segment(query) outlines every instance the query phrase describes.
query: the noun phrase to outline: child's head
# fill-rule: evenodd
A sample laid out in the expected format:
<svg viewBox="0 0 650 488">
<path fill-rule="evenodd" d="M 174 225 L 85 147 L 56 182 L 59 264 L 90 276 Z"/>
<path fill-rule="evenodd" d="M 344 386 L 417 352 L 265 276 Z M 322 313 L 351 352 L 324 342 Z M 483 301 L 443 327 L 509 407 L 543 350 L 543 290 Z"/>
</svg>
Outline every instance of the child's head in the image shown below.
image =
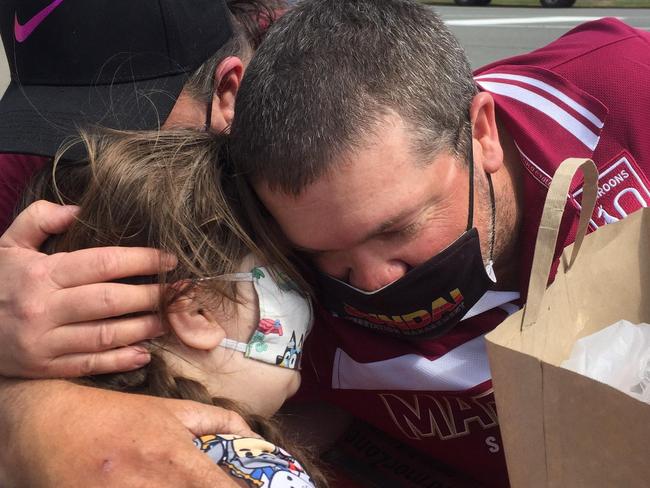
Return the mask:
<svg viewBox="0 0 650 488">
<path fill-rule="evenodd" d="M 81 205 L 78 221 L 65 233 L 46 242 L 45 252 L 67 251 L 109 245 L 155 247 L 178 257 L 178 264 L 175 270 L 129 281 L 167 285 L 160 287 L 160 315 L 171 330 L 168 334 L 149 343 L 153 359 L 151 364 L 133 372 L 91 378 L 94 384 L 115 389 L 207 401 L 217 396 L 236 401 L 251 412 L 266 416 L 273 414 L 285 400 L 295 392 L 299 384 L 299 373 L 295 370 L 276 366 L 273 362 L 291 365 L 292 358 L 272 355 L 258 351 L 269 345 L 255 339 L 255 334 L 273 334 L 279 343 L 299 349 L 306 333 L 304 321 L 285 331 L 276 316 L 260 317 L 260 300 L 267 302 L 257 274 L 269 271 L 257 268 L 265 261 L 242 226 L 235 202 L 225 191 L 223 172 L 224 137 L 189 131 L 127 133 L 105 130 L 100 134 L 83 134 L 88 156 L 87 161 L 69 162 L 60 159 L 36 177 L 25 197 L 25 203 L 39 199 Z M 256 357 L 255 347 L 262 361 L 247 358 L 242 352 L 218 346 L 225 338 L 248 345 L 246 356 Z M 305 304 L 296 292 L 291 292 L 304 320 Z M 216 278 L 225 274 L 243 281 Z M 299 337 L 287 336 L 296 329 Z M 278 297 L 271 292 L 271 302 Z"/>
</svg>

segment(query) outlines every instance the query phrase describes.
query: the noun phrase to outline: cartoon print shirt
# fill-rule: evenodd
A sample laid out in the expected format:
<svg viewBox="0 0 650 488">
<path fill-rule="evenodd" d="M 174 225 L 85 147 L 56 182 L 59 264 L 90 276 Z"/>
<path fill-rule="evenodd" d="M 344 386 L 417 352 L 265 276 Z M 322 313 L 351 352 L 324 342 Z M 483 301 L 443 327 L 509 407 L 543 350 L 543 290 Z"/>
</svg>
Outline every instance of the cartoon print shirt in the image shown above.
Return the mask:
<svg viewBox="0 0 650 488">
<path fill-rule="evenodd" d="M 315 488 L 314 483 L 295 458 L 287 452 L 265 440 L 233 435 L 207 435 L 194 440 L 195 445 L 208 455 L 216 463 L 224 467 L 234 477 L 245 481 L 249 487 L 268 488 Z"/>
</svg>

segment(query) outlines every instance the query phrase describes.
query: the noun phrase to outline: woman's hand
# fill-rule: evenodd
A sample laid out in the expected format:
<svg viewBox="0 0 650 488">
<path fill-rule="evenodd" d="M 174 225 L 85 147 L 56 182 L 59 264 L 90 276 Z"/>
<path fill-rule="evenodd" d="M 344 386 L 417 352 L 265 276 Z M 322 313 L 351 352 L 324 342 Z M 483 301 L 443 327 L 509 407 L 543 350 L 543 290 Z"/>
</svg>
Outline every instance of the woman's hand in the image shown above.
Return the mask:
<svg viewBox="0 0 650 488">
<path fill-rule="evenodd" d="M 92 374 L 130 370 L 143 366 L 151 359 L 144 349 L 130 345 L 159 335 L 164 332 L 156 314 L 149 313 L 129 318 L 115 318 L 123 315 L 154 310 L 158 304 L 159 290 L 156 285 L 129 285 L 106 282 L 126 277 L 156 274 L 162 266 L 172 269 L 176 260 L 153 249 L 117 247 L 94 248 L 68 253 L 45 255 L 37 251 L 49 235 L 64 232 L 75 219 L 77 209 L 39 200 L 24 210 L 0 239 L 0 376 L 42 378 L 51 377 L 77 377 Z"/>
</svg>

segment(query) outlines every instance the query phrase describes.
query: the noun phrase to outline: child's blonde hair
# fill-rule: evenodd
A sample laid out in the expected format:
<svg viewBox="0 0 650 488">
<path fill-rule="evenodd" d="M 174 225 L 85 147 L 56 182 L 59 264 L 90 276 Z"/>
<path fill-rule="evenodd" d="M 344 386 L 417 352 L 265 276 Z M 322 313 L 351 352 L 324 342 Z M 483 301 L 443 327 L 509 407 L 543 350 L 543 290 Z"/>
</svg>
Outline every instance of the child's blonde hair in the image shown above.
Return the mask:
<svg viewBox="0 0 650 488">
<path fill-rule="evenodd" d="M 226 137 L 189 130 L 153 132 L 126 132 L 102 129 L 96 132 L 82 132 L 80 142 L 86 146 L 87 158 L 82 161 L 65 161 L 65 147 L 50 165 L 37 174 L 23 197 L 22 208 L 39 198 L 59 203 L 80 205 L 81 209 L 76 222 L 63 234 L 51 237 L 42 250 L 48 253 L 103 246 L 131 246 L 154 247 L 178 257 L 176 269 L 158 275 L 124 280 L 128 282 L 172 284 L 176 286 L 162 286 L 159 312 L 163 321 L 169 307 L 179 296 L 199 287 L 210 293 L 194 294 L 211 297 L 208 306 L 220 306 L 218 297 L 237 300 L 232 284 L 203 278 L 234 272 L 243 256 L 250 251 L 262 255 L 244 227 L 236 197 L 228 193 L 229 184 L 224 174 Z M 254 429 L 270 441 L 294 451 L 273 421 L 248 414 L 230 400 L 212 397 L 202 383 L 174 374 L 154 347 L 151 364 L 134 371 L 83 378 L 80 382 L 109 389 L 210 403 L 239 411 Z M 327 486 L 325 478 L 307 461 L 304 450 L 299 457 L 318 486 Z M 285 269 L 292 276 L 297 276 L 295 270 Z"/>
<path fill-rule="evenodd" d="M 132 246 L 155 247 L 179 258 L 175 270 L 152 277 L 139 277 L 139 282 L 184 283 L 185 288 L 196 286 L 201 278 L 233 272 L 244 254 L 257 249 L 240 223 L 242 219 L 233 200 L 226 195 L 222 183 L 223 169 L 221 159 L 224 137 L 190 130 L 175 131 L 127 132 L 111 130 L 94 133 L 82 132 L 80 143 L 85 144 L 87 160 L 71 162 L 64 159 L 67 147 L 61 150 L 50 167 L 46 167 L 34 180 L 24 196 L 24 205 L 36 199 L 79 205 L 81 209 L 76 222 L 65 234 L 52 237 L 46 244 L 44 252 L 68 251 L 99 246 Z M 214 294 L 232 296 L 221 282 L 207 280 L 201 286 L 219 287 Z M 161 309 L 163 313 L 174 297 L 162 294 Z"/>
</svg>

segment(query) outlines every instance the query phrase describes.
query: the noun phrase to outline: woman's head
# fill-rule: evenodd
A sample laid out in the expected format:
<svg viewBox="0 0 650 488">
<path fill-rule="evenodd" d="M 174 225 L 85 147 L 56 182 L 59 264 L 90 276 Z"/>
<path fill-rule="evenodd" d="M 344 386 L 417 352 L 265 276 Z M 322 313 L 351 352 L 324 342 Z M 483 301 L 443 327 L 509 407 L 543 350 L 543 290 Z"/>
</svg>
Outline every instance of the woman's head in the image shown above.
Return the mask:
<svg viewBox="0 0 650 488">
<path fill-rule="evenodd" d="M 160 284 L 160 314 L 170 330 L 169 334 L 150 343 L 152 354 L 156 356 L 155 367 L 148 366 L 136 373 L 125 373 L 118 382 L 122 388 L 165 396 L 159 385 L 169 383 L 153 376 L 161 375 L 161 361 L 166 365 L 165 374 L 197 381 L 205 387 L 209 396 L 223 396 L 242 402 L 254 412 L 269 415 L 298 387 L 299 378 L 296 372 L 246 359 L 240 353 L 217 346 L 224 337 L 248 343 L 259 322 L 257 296 L 250 282 L 235 283 L 211 278 L 237 272 L 249 272 L 264 260 L 240 223 L 242 219 L 234 202 L 226 193 L 223 172 L 224 138 L 193 131 L 177 131 L 130 133 L 103 130 L 100 134 L 83 134 L 82 139 L 87 148 L 87 162 L 68 162 L 58 158 L 52 166 L 37 177 L 25 197 L 25 203 L 38 199 L 79 205 L 81 209 L 76 223 L 64 234 L 52 237 L 45 245 L 45 252 L 67 251 L 108 245 L 156 247 L 178 257 L 176 269 L 153 276 L 138 277 L 130 282 Z M 94 381 L 100 384 L 110 378 L 98 377 Z"/>
</svg>

